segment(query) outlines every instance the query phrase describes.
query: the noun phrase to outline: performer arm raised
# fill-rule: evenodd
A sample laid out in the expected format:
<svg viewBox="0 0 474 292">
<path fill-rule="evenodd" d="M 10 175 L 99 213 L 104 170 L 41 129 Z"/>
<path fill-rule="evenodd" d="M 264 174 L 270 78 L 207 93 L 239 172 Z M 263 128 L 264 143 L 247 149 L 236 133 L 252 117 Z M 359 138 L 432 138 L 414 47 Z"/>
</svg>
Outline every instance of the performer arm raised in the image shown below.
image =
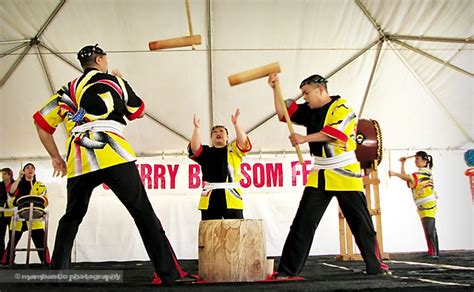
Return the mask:
<svg viewBox="0 0 474 292">
<path fill-rule="evenodd" d="M 241 149 L 248 149 L 250 145 L 250 143 L 248 139 L 247 134 L 243 131 L 238 122 L 238 119 L 240 115 L 240 110 L 236 109 L 235 113 L 231 115 L 231 120 L 235 130 L 237 141 L 237 143 Z"/>
<path fill-rule="evenodd" d="M 406 157 L 402 157 L 398 160 L 401 162 L 401 172 L 399 173 L 395 172 L 390 170 L 389 172 L 389 176 L 394 176 L 398 177 L 403 180 L 406 181 L 410 181 L 410 175 L 406 174 L 405 169 L 405 163 L 407 158 Z"/>
<path fill-rule="evenodd" d="M 194 154 L 196 154 L 199 150 L 201 147 L 200 128 L 200 120 L 194 113 L 193 118 L 193 123 L 194 127 L 192 136 L 190 144 L 191 149 Z"/>
</svg>

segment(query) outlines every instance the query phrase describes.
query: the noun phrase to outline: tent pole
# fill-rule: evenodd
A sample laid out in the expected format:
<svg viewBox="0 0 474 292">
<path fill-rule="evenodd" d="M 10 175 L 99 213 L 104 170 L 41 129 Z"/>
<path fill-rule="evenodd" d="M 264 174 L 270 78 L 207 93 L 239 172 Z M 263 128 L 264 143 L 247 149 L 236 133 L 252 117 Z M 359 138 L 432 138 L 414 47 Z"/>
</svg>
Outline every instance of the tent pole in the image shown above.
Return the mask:
<svg viewBox="0 0 474 292">
<path fill-rule="evenodd" d="M 422 50 L 407 44 L 401 41 L 396 39 L 392 39 L 392 41 L 406 48 L 424 56 L 432 60 L 448 67 L 454 70 L 464 74 L 470 77 L 474 77 L 474 74 L 454 65 L 448 62 L 434 56 Z"/>
<path fill-rule="evenodd" d="M 17 43 L 29 43 L 30 41 L 30 39 L 25 39 L 21 40 L 14 40 L 4 41 L 0 41 L 0 45 L 12 44 Z"/>
<path fill-rule="evenodd" d="M 349 64 L 355 60 L 369 50 L 375 45 L 378 44 L 383 41 L 383 38 L 380 38 L 375 41 L 371 43 L 366 47 L 358 52 L 335 69 L 328 74 L 327 74 L 325 78 L 328 78 L 332 76 Z M 276 115 L 275 111 L 267 116 L 262 120 L 245 132 L 250 133 L 271 119 L 272 117 Z M 296 101 L 300 99 L 302 96 L 300 92 L 296 97 L 292 98 Z"/>
<path fill-rule="evenodd" d="M 212 0 L 207 0 L 207 4 L 208 36 L 207 38 L 208 42 L 208 65 L 209 87 L 209 116 L 210 114 L 209 120 L 212 126 L 214 122 L 214 106 L 213 99 L 214 95 L 213 78 L 213 58 L 212 45 L 213 45 L 212 38 L 213 34 L 212 25 Z"/>
<path fill-rule="evenodd" d="M 43 56 L 38 45 L 36 45 L 36 49 L 38 54 L 40 64 L 46 77 L 52 94 L 54 94 L 55 90 L 53 89 L 55 88 L 52 82 L 50 73 L 49 72 L 45 62 L 43 58 Z"/>
<path fill-rule="evenodd" d="M 25 49 L 10 68 L 4 76 L 0 82 L 0 87 L 3 86 L 8 79 L 18 66 L 24 58 L 33 45 L 30 42 L 27 47 Z"/>
<path fill-rule="evenodd" d="M 187 137 L 182 134 L 176 130 L 170 127 L 164 123 L 154 116 L 152 115 L 147 112 L 145 112 L 145 116 L 146 116 L 155 122 L 164 127 L 168 130 L 180 137 L 186 141 L 190 141 L 190 138 Z"/>
<path fill-rule="evenodd" d="M 384 37 L 386 34 L 367 9 L 362 3 L 360 0 L 355 0 L 356 3 L 369 20 L 382 37 Z"/>
<path fill-rule="evenodd" d="M 454 117 L 448 110 L 438 99 L 423 81 L 415 71 L 408 63 L 393 45 L 389 39 L 388 43 L 392 49 L 417 80 L 439 107 L 446 113 L 448 117 L 451 121 L 462 133 L 467 140 L 472 142 L 473 140 L 468 133 Z"/>
<path fill-rule="evenodd" d="M 73 63 L 71 62 L 63 56 L 42 43 L 38 44 L 43 48 L 47 49 L 47 50 L 60 59 L 71 66 L 72 67 L 76 69 L 77 71 L 82 72 L 84 71 L 79 67 Z"/>
<path fill-rule="evenodd" d="M 158 152 L 137 152 L 135 156 L 143 158 L 160 157 L 187 157 L 188 153 L 185 151 L 171 151 L 169 152 L 162 151 Z M 264 155 L 283 155 L 283 157 L 287 155 L 296 155 L 296 152 L 292 149 L 284 149 L 280 150 L 263 150 L 259 151 L 255 150 L 247 154 L 247 157 L 254 157 Z M 50 156 L 28 156 L 26 157 L 0 157 L 0 163 L 10 162 L 17 161 L 30 161 L 34 162 L 39 161 L 47 161 L 51 160 Z M 383 151 L 406 151 L 415 152 L 419 150 L 427 150 L 427 148 L 420 148 L 408 147 L 406 148 L 384 148 Z M 429 148 L 428 151 L 466 151 L 460 146 L 456 147 L 436 148 Z M 309 150 L 302 150 L 303 154 L 309 154 Z"/>
<path fill-rule="evenodd" d="M 369 50 L 374 46 L 378 44 L 383 41 L 383 38 L 380 38 L 375 41 L 371 43 L 365 48 L 361 50 L 354 55 L 349 59 L 343 63 L 335 69 L 325 76 L 325 78 L 329 78 L 335 74 L 339 71 L 362 55 Z"/>
<path fill-rule="evenodd" d="M 391 39 L 402 40 L 410 40 L 421 41 L 436 42 L 457 43 L 461 43 L 472 44 L 474 43 L 474 39 L 470 38 L 457 38 L 437 37 L 418 36 L 402 35 L 391 35 L 387 36 Z"/>
<path fill-rule="evenodd" d="M 66 0 L 62 0 L 56 7 L 55 9 L 48 18 L 39 30 L 34 38 L 37 39 L 39 39 L 42 34 L 49 25 L 51 22 L 59 12 L 63 5 L 65 4 Z"/>
<path fill-rule="evenodd" d="M 362 103 L 358 116 L 360 118 L 362 117 L 363 111 L 365 107 L 366 100 L 367 100 L 373 78 L 374 77 L 377 66 L 380 59 L 381 50 L 383 45 L 383 39 L 382 41 L 378 43 L 377 53 L 375 58 L 374 63 L 372 68 L 371 73 L 366 89 Z"/>
<path fill-rule="evenodd" d="M 13 48 L 2 53 L 0 53 L 0 58 L 5 57 L 5 56 L 9 55 L 17 50 L 27 46 L 29 45 L 29 41 L 24 43 L 23 43 Z"/>
</svg>

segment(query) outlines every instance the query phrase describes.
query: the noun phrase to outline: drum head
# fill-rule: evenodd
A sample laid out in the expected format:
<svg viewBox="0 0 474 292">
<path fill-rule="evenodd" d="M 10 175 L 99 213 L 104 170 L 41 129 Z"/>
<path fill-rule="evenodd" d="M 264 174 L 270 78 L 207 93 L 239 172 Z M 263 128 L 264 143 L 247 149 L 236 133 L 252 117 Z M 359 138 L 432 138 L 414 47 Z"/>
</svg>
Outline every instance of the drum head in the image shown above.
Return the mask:
<svg viewBox="0 0 474 292">
<path fill-rule="evenodd" d="M 30 202 L 33 202 L 34 205 L 40 205 L 44 207 L 46 201 L 44 197 L 35 195 L 29 195 L 25 196 L 22 196 L 16 199 L 15 200 L 14 205 L 16 205 L 20 208 L 19 209 L 23 206 L 21 205 L 28 205 L 29 207 Z"/>
<path fill-rule="evenodd" d="M 44 209 L 39 207 L 33 207 L 33 211 L 32 215 L 33 219 L 38 219 L 43 217 L 45 213 Z M 27 220 L 29 220 L 29 214 L 30 210 L 29 206 L 18 210 L 18 214 L 20 218 Z"/>
<path fill-rule="evenodd" d="M 370 169 L 374 161 L 377 161 L 377 165 L 381 164 L 382 158 L 382 138 L 381 131 L 379 125 L 375 120 L 358 119 L 356 140 L 357 145 L 356 154 L 357 159 L 360 163 L 362 169 Z"/>
</svg>

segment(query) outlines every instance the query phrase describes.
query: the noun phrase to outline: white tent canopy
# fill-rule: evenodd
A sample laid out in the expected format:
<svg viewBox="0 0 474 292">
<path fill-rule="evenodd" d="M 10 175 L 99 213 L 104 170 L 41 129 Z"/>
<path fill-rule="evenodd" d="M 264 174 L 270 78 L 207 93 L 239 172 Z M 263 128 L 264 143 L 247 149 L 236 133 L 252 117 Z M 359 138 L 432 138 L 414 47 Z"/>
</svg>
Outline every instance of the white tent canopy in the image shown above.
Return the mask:
<svg viewBox="0 0 474 292">
<path fill-rule="evenodd" d="M 193 129 L 192 121 L 193 113 L 201 118 L 204 143 L 208 143 L 206 132 L 214 123 L 231 127 L 230 116 L 238 107 L 242 110 L 240 122 L 244 130 L 250 132 L 254 153 L 293 153 L 286 126 L 278 121 L 274 114 L 272 92 L 264 78 L 230 88 L 227 76 L 278 61 L 282 69 L 280 77 L 283 94 L 289 98 L 299 97 L 299 81 L 312 74 L 327 76 L 329 93 L 349 99 L 361 118 L 376 119 L 382 128 L 384 148 L 388 151 L 422 149 L 436 150 L 440 157 L 452 157 L 450 151 L 455 151 L 456 172 L 461 172 L 462 149 L 472 146 L 474 133 L 473 106 L 474 87 L 473 24 L 474 0 L 220 0 L 190 0 L 193 32 L 202 36 L 202 43 L 193 51 L 190 47 L 149 52 L 148 41 L 189 35 L 184 0 L 66 0 L 0 0 L 0 161 L 6 164 L 29 159 L 41 159 L 48 156 L 36 136 L 31 116 L 58 87 L 81 74 L 76 54 L 83 45 L 96 44 L 107 51 L 110 69 L 117 68 L 146 103 L 146 118 L 128 124 L 125 135 L 140 156 L 165 155 L 178 156 L 184 152 Z M 56 137 L 60 144 L 65 140 L 64 129 L 59 129 Z M 468 196 L 468 188 L 462 188 L 462 194 Z M 296 127 L 295 131 L 304 132 L 304 128 Z M 472 247 L 472 241 L 462 246 Z"/>
<path fill-rule="evenodd" d="M 202 35 L 203 43 L 194 51 L 188 48 L 151 52 L 146 48 L 149 41 L 189 35 L 184 1 L 15 1 L 1 0 L 1 6 L 1 106 L 0 119 L 2 136 L 0 158 L 44 156 L 31 124 L 31 116 L 50 94 L 80 73 L 66 62 L 79 68 L 75 53 L 84 45 L 97 43 L 108 52 L 111 69 L 117 67 L 146 101 L 148 118 L 129 127 L 127 133 L 137 153 L 178 152 L 184 149 L 192 131 L 192 116 L 195 112 L 202 120 L 204 130 L 214 123 L 230 124 L 230 115 L 237 107 L 242 109 L 241 123 L 244 129 L 251 130 L 255 150 L 290 150 L 286 128 L 275 119 L 270 90 L 264 79 L 230 88 L 227 79 L 229 75 L 277 61 L 282 66 L 281 80 L 283 94 L 288 97 L 299 96 L 299 80 L 316 73 L 329 77 L 329 92 L 349 99 L 362 118 L 376 119 L 382 127 L 385 148 L 458 148 L 473 140 L 473 16 L 473 1 L 351 1 L 347 0 L 327 1 L 229 1 L 190 1 L 194 33 Z M 13 121 L 16 127 L 4 126 Z"/>
</svg>

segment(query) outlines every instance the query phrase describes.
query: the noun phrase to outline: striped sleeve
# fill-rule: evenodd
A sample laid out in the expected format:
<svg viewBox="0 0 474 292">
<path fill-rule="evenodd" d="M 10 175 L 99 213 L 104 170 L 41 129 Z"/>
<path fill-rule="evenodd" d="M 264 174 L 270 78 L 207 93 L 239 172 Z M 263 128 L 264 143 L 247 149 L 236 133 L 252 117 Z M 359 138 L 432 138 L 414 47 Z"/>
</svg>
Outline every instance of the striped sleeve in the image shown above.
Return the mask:
<svg viewBox="0 0 474 292">
<path fill-rule="evenodd" d="M 40 110 L 36 112 L 33 116 L 34 121 L 37 125 L 48 133 L 53 134 L 58 126 L 63 120 L 60 114 L 59 99 L 60 98 L 59 94 L 55 94 L 47 101 L 45 105 L 42 106 Z"/>
<path fill-rule="evenodd" d="M 143 114 L 145 109 L 145 105 L 142 99 L 135 94 L 135 93 L 128 83 L 128 82 L 117 76 L 118 83 L 122 89 L 123 93 L 122 97 L 125 104 L 126 111 L 125 115 L 127 119 L 131 121 L 139 117 Z"/>
</svg>

